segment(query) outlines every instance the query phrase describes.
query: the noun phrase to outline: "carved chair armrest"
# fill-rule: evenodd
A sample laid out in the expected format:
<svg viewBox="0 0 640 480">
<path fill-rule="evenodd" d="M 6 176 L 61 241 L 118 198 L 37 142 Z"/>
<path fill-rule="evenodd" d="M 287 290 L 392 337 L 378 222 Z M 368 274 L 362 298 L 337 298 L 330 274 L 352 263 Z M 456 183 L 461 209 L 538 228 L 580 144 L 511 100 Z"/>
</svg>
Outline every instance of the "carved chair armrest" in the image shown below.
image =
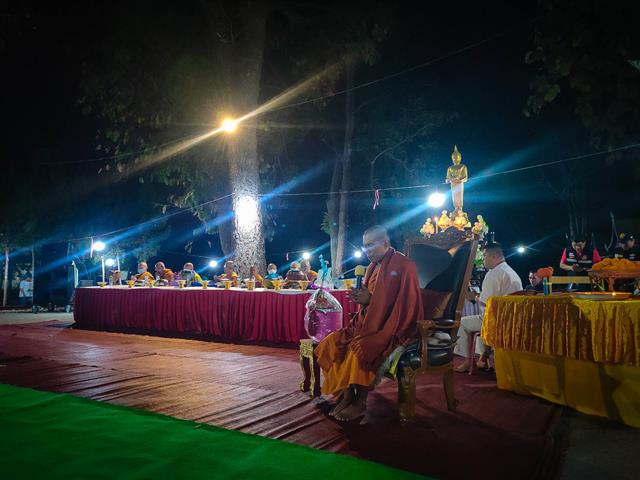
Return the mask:
<svg viewBox="0 0 640 480">
<path fill-rule="evenodd" d="M 428 338 L 431 333 L 435 330 L 435 322 L 432 320 L 419 320 L 417 323 L 418 329 L 421 339 L 421 366 L 423 367 L 427 366 L 428 362 Z"/>
</svg>

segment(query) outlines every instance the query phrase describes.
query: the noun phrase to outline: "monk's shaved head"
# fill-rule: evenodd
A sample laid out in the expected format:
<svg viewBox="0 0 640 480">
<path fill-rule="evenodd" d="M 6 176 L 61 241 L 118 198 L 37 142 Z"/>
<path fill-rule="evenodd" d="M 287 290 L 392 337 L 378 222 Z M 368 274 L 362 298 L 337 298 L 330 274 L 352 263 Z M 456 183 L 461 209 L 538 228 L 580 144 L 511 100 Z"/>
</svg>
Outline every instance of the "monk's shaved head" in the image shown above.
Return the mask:
<svg viewBox="0 0 640 480">
<path fill-rule="evenodd" d="M 390 247 L 390 240 L 387 229 L 379 225 L 377 225 L 367 229 L 363 235 L 363 247 L 367 256 L 371 262 L 380 262 L 387 252 Z"/>
<path fill-rule="evenodd" d="M 383 239 L 389 240 L 389 236 L 388 232 L 386 228 L 380 225 L 375 225 L 365 230 L 362 237 L 367 236 L 373 239 Z"/>
</svg>

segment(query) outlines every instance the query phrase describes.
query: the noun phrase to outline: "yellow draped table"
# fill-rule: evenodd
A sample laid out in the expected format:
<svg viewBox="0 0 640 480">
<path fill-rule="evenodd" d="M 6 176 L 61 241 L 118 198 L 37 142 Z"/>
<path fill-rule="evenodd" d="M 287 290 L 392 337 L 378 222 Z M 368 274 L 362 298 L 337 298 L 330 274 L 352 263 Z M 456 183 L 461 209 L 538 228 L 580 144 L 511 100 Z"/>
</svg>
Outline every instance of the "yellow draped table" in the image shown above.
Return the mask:
<svg viewBox="0 0 640 480">
<path fill-rule="evenodd" d="M 569 406 L 584 413 L 603 416 L 636 427 L 640 427 L 640 300 L 604 301 L 580 300 L 567 295 L 547 296 L 508 296 L 491 298 L 486 309 L 482 331 L 483 341 L 495 348 L 495 362 L 498 387 L 518 393 L 537 396 L 553 402 Z"/>
</svg>

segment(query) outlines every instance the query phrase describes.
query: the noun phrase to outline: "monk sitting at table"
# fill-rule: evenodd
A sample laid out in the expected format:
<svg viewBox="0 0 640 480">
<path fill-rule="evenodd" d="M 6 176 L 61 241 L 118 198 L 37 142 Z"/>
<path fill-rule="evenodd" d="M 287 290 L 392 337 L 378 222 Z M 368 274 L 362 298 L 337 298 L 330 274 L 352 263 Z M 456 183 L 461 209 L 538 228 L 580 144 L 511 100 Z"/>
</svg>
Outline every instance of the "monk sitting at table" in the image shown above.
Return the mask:
<svg viewBox="0 0 640 480">
<path fill-rule="evenodd" d="M 299 262 L 295 261 L 291 263 L 291 268 L 287 273 L 285 277 L 285 281 L 283 285 L 286 288 L 298 288 L 299 286 L 298 281 L 307 281 L 307 276 L 301 271 L 301 267 Z"/>
<path fill-rule="evenodd" d="M 366 271 L 362 288 L 350 290 L 350 299 L 361 307 L 348 326 L 327 336 L 316 348 L 318 362 L 324 373 L 323 394 L 332 394 L 341 398 L 330 414 L 339 421 L 350 421 L 365 414 L 368 392 L 374 388 L 380 367 L 388 356 L 398 347 L 415 339 L 417 321 L 422 319 L 423 311 L 422 299 L 416 267 L 412 261 L 391 247 L 388 232 L 382 227 L 376 226 L 365 231 L 363 238 L 364 250 L 371 262 Z"/>
<path fill-rule="evenodd" d="M 277 267 L 274 263 L 269 263 L 267 267 L 267 274 L 265 278 L 268 280 L 276 280 L 281 279 L 281 277 L 277 272 Z"/>
<path fill-rule="evenodd" d="M 188 284 L 193 283 L 197 283 L 202 285 L 202 279 L 200 275 L 195 271 L 193 263 L 189 262 L 184 264 L 183 269 L 179 273 L 175 275 L 172 283 L 178 283 L 179 280 L 187 280 Z"/>
<path fill-rule="evenodd" d="M 264 278 L 257 270 L 257 266 L 253 265 L 250 267 L 248 280 L 254 280 L 255 282 L 255 287 L 260 288 L 264 286 Z"/>
<path fill-rule="evenodd" d="M 306 280 L 310 282 L 314 282 L 316 279 L 318 275 L 318 273 L 312 270 L 310 264 L 309 260 L 303 259 L 300 263 L 300 268 L 302 273 L 306 276 Z"/>
<path fill-rule="evenodd" d="M 148 267 L 146 262 L 139 262 L 137 267 L 138 275 L 132 275 L 131 279 L 137 282 L 144 282 L 150 280 L 154 280 L 154 276 L 148 271 Z"/>
<path fill-rule="evenodd" d="M 174 272 L 164 266 L 166 265 L 162 262 L 158 262 L 155 264 L 156 280 L 157 282 L 167 284 L 173 280 Z"/>
<path fill-rule="evenodd" d="M 238 287 L 238 274 L 234 270 L 234 261 L 229 260 L 224 263 L 224 273 L 218 276 L 215 276 L 214 279 L 218 282 L 231 281 L 233 287 Z"/>
</svg>

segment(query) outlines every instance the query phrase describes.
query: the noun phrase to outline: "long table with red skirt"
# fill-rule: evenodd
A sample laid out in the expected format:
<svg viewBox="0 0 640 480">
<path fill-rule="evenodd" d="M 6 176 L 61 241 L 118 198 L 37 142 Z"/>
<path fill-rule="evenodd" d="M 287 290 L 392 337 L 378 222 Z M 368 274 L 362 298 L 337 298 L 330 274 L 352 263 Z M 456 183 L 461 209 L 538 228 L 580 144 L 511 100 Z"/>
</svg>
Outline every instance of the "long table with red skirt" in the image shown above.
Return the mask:
<svg viewBox="0 0 640 480">
<path fill-rule="evenodd" d="M 279 291 L 257 289 L 252 291 L 236 288 L 228 290 L 211 288 L 139 287 L 116 286 L 112 287 L 84 287 L 75 289 L 74 319 L 78 328 L 112 331 L 184 336 L 199 336 L 247 342 L 296 343 L 308 337 L 304 325 L 306 303 L 313 291 Z M 347 290 L 332 290 L 331 293 L 343 306 L 343 325 L 348 324 L 348 314 L 356 311 L 357 306 L 348 300 Z"/>
</svg>

